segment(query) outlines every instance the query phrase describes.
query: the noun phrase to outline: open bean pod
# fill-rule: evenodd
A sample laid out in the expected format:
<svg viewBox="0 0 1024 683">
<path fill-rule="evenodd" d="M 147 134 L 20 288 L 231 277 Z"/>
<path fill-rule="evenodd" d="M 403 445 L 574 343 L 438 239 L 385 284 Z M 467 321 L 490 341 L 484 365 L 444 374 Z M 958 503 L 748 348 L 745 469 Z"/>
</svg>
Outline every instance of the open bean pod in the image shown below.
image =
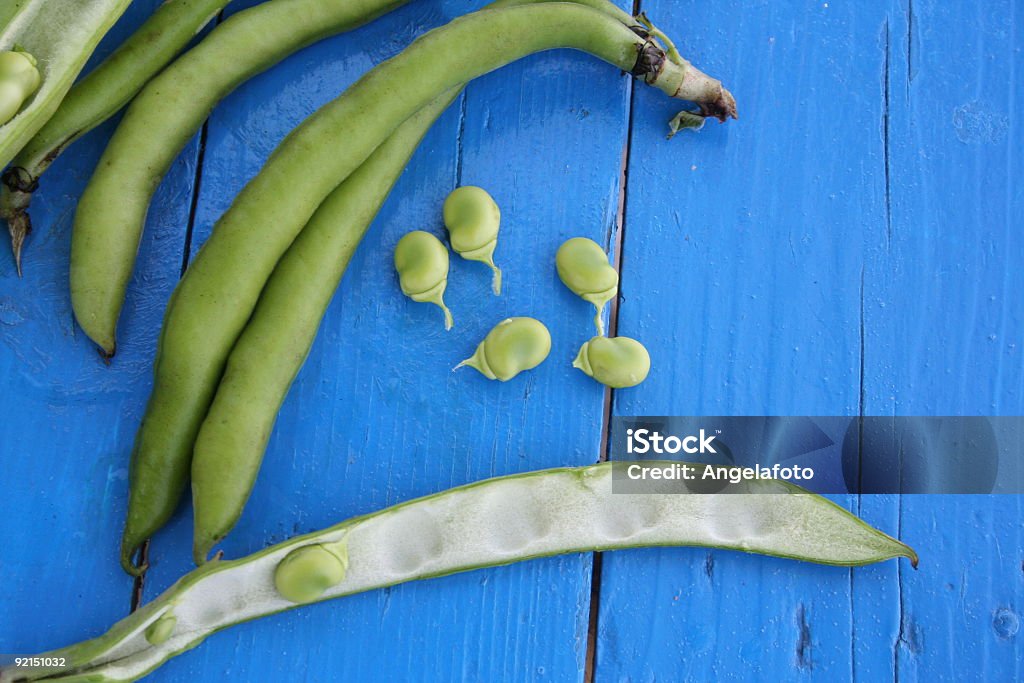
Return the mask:
<svg viewBox="0 0 1024 683">
<path fill-rule="evenodd" d="M 560 554 L 620 550 L 639 547 L 694 546 L 734 550 L 847 567 L 906 557 L 916 566 L 918 557 L 910 547 L 871 527 L 831 501 L 781 481 L 751 480 L 727 485 L 720 495 L 701 495 L 685 487 L 632 496 L 616 493 L 615 485 L 628 477 L 630 463 L 606 463 L 586 467 L 544 470 L 477 482 L 345 521 L 330 528 L 290 539 L 238 560 L 210 562 L 180 579 L 162 594 L 96 638 L 42 655 L 60 664 L 27 670 L 0 666 L 0 683 L 25 680 L 69 680 L 111 683 L 136 680 L 177 655 L 199 645 L 208 636 L 232 625 L 306 604 L 438 576 Z M 681 463 L 648 461 L 649 466 L 671 467 Z"/>
</svg>

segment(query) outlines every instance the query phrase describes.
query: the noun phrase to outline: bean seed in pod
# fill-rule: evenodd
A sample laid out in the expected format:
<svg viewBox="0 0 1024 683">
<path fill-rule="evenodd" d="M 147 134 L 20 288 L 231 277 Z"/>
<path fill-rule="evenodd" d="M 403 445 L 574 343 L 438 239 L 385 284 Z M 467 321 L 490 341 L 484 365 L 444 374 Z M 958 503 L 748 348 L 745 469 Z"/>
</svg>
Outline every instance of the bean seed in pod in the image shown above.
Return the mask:
<svg viewBox="0 0 1024 683">
<path fill-rule="evenodd" d="M 451 329 L 453 324 L 452 315 L 443 300 L 449 269 L 449 259 L 447 249 L 434 235 L 423 231 L 412 231 L 404 236 L 396 246 L 394 254 L 394 264 L 399 276 L 400 284 L 403 293 L 414 301 L 432 303 L 440 307 L 444 313 L 446 330 Z"/>
<path fill-rule="evenodd" d="M 26 102 L 37 90 L 41 81 L 35 58 L 28 53 L 17 51 L 1 51 L 0 56 L 0 125 L 5 124 L 16 116 Z"/>
<path fill-rule="evenodd" d="M 152 645 L 159 645 L 165 642 L 173 634 L 177 621 L 176 617 L 171 613 L 167 613 L 148 626 L 145 632 L 145 639 Z"/>
<path fill-rule="evenodd" d="M 304 546 L 293 550 L 278 564 L 274 574 L 275 587 L 281 596 L 294 603 L 304 603 L 316 600 L 329 588 L 338 584 L 344 579 L 348 566 L 347 548 L 343 542 L 328 544 L 316 544 Z"/>
<path fill-rule="evenodd" d="M 610 265 L 607 254 L 595 241 L 581 237 L 577 237 L 568 240 L 560 246 L 556 254 L 556 266 L 560 279 L 573 292 L 596 307 L 596 313 L 594 321 L 599 335 L 604 335 L 602 315 L 605 304 L 615 296 L 618 288 L 619 277 L 615 269 Z"/>
<path fill-rule="evenodd" d="M 647 377 L 650 369 L 650 358 L 646 349 L 640 342 L 628 337 L 618 337 L 610 338 L 598 336 L 583 344 L 572 365 L 599 382 L 611 388 L 626 388 L 638 385 Z"/>
<path fill-rule="evenodd" d="M 478 346 L 473 356 L 460 363 L 455 369 L 465 366 L 472 367 L 488 378 L 507 381 L 524 371 L 529 370 L 537 366 L 547 358 L 551 347 L 551 339 L 549 331 L 540 321 L 527 317 L 514 317 L 502 321 L 492 329 Z"/>
<path fill-rule="evenodd" d="M 443 215 L 453 250 L 465 259 L 482 262 L 488 265 L 493 271 L 492 289 L 496 295 L 501 294 L 502 276 L 501 271 L 495 264 L 493 258 L 500 226 L 500 209 L 489 193 L 477 186 L 464 186 L 456 189 L 446 198 L 443 208 Z"/>
</svg>

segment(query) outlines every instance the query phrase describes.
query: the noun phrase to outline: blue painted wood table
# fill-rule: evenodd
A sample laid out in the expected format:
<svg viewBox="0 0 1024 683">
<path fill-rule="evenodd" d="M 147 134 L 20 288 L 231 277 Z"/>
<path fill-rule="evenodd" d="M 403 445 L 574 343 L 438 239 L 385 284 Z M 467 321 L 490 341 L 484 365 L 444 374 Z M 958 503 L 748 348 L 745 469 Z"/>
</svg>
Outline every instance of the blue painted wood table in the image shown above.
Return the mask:
<svg viewBox="0 0 1024 683">
<path fill-rule="evenodd" d="M 537 55 L 475 81 L 428 135 L 356 255 L 282 412 L 253 499 L 224 548 L 233 557 L 356 514 L 484 477 L 598 460 L 610 414 L 1019 414 L 1024 412 L 1023 144 L 1024 4 L 1009 2 L 705 2 L 644 0 L 643 6 L 698 65 L 725 81 L 740 100 L 741 121 L 666 141 L 664 132 L 674 104 L 594 59 L 567 51 Z M 898 561 L 850 571 L 724 552 L 678 549 L 567 556 L 406 585 L 298 610 L 225 631 L 156 672 L 152 680 L 600 680 L 1021 680 L 1024 596 L 1020 497 L 850 496 L 838 501 L 919 550 L 920 571 Z M 419 0 L 363 29 L 313 46 L 246 84 L 221 104 L 162 185 L 152 209 L 121 327 L 118 358 L 107 368 L 73 323 L 66 285 L 73 207 L 113 127 L 106 125 L 74 146 L 43 181 L 22 280 L 6 254 L 0 264 L 0 482 L 0 652 L 36 652 L 96 635 L 128 611 L 133 585 L 117 566 L 116 549 L 126 504 L 128 455 L 148 392 L 158 324 L 172 287 L 218 217 L 287 131 L 365 71 L 426 30 L 479 5 L 461 0 Z M 440 206 L 447 192 L 463 182 L 491 189 L 505 215 L 498 258 L 506 273 L 506 294 L 493 299 L 484 267 L 454 259 L 448 297 L 458 325 L 445 334 L 436 309 L 404 300 L 391 270 L 391 246 L 408 229 L 440 230 Z M 621 271 L 622 290 L 610 324 L 649 345 L 655 370 L 642 387 L 608 393 L 568 365 L 590 322 L 589 306 L 560 286 L 551 263 L 559 243 L 583 234 L 608 247 Z M 553 358 L 536 371 L 502 385 L 450 369 L 505 315 L 539 316 L 553 332 Z M 185 508 L 153 543 L 143 598 L 152 598 L 189 568 L 190 514 Z M 108 51 L 142 21 L 158 0 L 138 0 L 103 47 Z"/>
</svg>

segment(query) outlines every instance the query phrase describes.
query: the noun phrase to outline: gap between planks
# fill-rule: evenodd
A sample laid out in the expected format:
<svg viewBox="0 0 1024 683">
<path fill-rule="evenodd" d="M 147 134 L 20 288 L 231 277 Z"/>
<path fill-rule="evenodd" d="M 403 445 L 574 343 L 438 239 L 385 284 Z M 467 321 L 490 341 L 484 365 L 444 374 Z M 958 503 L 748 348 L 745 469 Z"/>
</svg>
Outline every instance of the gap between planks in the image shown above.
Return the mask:
<svg viewBox="0 0 1024 683">
<path fill-rule="evenodd" d="M 608 337 L 616 337 L 618 328 L 618 317 L 622 278 L 623 250 L 625 238 L 629 167 L 634 118 L 634 83 L 631 78 L 627 83 L 627 103 L 626 134 L 621 158 L 618 200 L 614 231 L 607 249 L 614 254 L 613 267 L 619 275 L 619 290 L 611 301 L 608 326 Z M 595 551 L 592 555 L 592 560 L 587 641 L 583 682 L 591 683 L 595 680 L 601 585 L 603 566 L 603 553 Z M 614 388 L 605 388 L 599 453 L 601 462 L 609 460 L 609 437 L 614 398 Z M 636 0 L 633 7 L 633 14 L 638 15 L 640 11 L 640 1 Z"/>
</svg>

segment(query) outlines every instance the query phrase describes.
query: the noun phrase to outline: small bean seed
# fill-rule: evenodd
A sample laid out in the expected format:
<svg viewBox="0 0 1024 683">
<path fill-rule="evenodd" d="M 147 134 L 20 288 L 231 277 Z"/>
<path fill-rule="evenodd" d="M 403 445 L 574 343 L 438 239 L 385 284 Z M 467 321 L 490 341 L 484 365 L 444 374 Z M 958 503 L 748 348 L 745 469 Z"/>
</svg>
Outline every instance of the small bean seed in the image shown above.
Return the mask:
<svg viewBox="0 0 1024 683">
<path fill-rule="evenodd" d="M 412 231 L 404 236 L 396 246 L 394 254 L 394 263 L 399 276 L 401 288 L 404 294 L 414 301 L 432 303 L 440 307 L 444 313 L 446 330 L 451 329 L 453 324 L 452 315 L 442 299 L 448 282 L 449 259 L 447 249 L 434 235 L 423 231 Z"/>
<path fill-rule="evenodd" d="M 478 346 L 473 356 L 460 363 L 455 369 L 465 366 L 473 367 L 487 378 L 508 381 L 521 372 L 536 367 L 547 358 L 551 347 L 551 338 L 548 330 L 540 321 L 527 317 L 514 317 L 502 321 L 492 329 Z"/>
<path fill-rule="evenodd" d="M 145 639 L 152 645 L 159 645 L 165 642 L 173 634 L 177 621 L 176 617 L 172 613 L 167 613 L 148 626 L 145 632 Z"/>
<path fill-rule="evenodd" d="M 22 106 L 24 99 L 22 95 L 22 89 L 17 83 L 10 81 L 4 81 L 0 80 L 0 126 L 14 118 Z"/>
<path fill-rule="evenodd" d="M 2 51 L 0 55 L 0 126 L 9 121 L 16 116 L 24 104 L 39 87 L 41 80 L 35 58 L 29 53 L 18 51 Z"/>
<path fill-rule="evenodd" d="M 594 321 L 599 335 L 604 335 L 602 315 L 604 305 L 616 295 L 619 280 L 618 273 L 610 264 L 606 253 L 595 241 L 585 238 L 577 237 L 568 240 L 560 246 L 556 254 L 556 266 L 560 279 L 573 292 L 596 307 L 596 313 Z"/>
<path fill-rule="evenodd" d="M 341 582 L 345 577 L 348 566 L 347 546 L 344 541 L 336 543 L 329 543 L 308 545 L 293 550 L 280 562 L 275 570 L 274 577 L 275 586 L 279 594 L 291 602 L 304 603 L 316 600 L 329 588 Z"/>
<path fill-rule="evenodd" d="M 30 53 L 19 51 L 0 52 L 0 80 L 16 82 L 21 88 L 25 99 L 38 89 L 41 79 L 36 60 Z"/>
<path fill-rule="evenodd" d="M 647 377 L 650 369 L 650 358 L 646 349 L 640 342 L 628 337 L 607 338 L 598 336 L 584 343 L 573 363 L 573 367 L 577 368 L 604 385 L 614 388 L 625 388 L 637 385 Z"/>
<path fill-rule="evenodd" d="M 443 208 L 444 220 L 453 250 L 465 259 L 482 262 L 488 265 L 493 271 L 492 289 L 496 295 L 501 294 L 502 272 L 495 264 L 493 258 L 500 226 L 500 209 L 490 195 L 480 187 L 464 186 L 456 189 L 446 198 Z"/>
</svg>

